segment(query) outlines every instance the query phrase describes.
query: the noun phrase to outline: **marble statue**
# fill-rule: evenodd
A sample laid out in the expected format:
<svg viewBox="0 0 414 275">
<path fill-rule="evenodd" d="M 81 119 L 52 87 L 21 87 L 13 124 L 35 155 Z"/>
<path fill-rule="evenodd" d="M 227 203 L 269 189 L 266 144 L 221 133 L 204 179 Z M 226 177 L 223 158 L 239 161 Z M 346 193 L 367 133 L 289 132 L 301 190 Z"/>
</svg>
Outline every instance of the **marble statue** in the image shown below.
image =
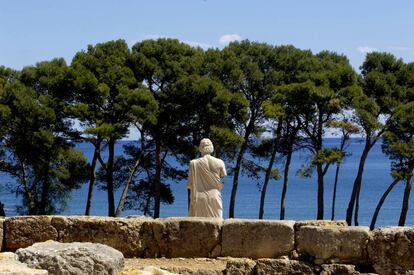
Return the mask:
<svg viewBox="0 0 414 275">
<path fill-rule="evenodd" d="M 205 138 L 200 141 L 199 150 L 202 156 L 197 159 L 191 160 L 189 167 L 188 180 L 188 189 L 190 189 L 190 199 L 189 216 L 198 217 L 209 217 L 222 218 L 223 216 L 221 192 L 223 185 L 220 178 L 227 175 L 224 163 L 222 160 L 211 156 L 214 150 L 211 140 Z"/>
</svg>

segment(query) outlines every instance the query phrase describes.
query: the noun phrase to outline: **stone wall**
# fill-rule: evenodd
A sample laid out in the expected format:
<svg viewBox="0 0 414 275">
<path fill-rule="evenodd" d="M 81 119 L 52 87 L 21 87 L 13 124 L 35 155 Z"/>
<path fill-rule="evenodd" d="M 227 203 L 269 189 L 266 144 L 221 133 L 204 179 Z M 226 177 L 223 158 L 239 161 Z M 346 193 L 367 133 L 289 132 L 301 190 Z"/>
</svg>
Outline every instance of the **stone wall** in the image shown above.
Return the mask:
<svg viewBox="0 0 414 275">
<path fill-rule="evenodd" d="M 3 229 L 4 223 L 4 219 L 0 217 L 0 251 L 4 250 L 3 249 L 4 231 Z"/>
<path fill-rule="evenodd" d="M 117 218 L 74 216 L 23 216 L 0 219 L 0 250 L 5 251 L 14 251 L 40 241 L 53 240 L 61 242 L 92 242 L 106 244 L 120 251 L 127 257 L 153 258 L 158 257 L 174 258 L 179 257 L 230 257 L 254 259 L 259 267 L 268 262 L 276 266 L 287 265 L 294 265 L 299 268 L 308 268 L 300 264 L 324 267 L 327 264 L 352 264 L 361 269 L 375 271 L 381 274 L 392 274 L 414 269 L 414 228 L 404 227 L 381 228 L 371 231 L 366 227 L 348 227 L 344 221 L 281 221 L 232 219 L 226 220 L 202 218 L 177 218 L 155 219 L 140 217 Z"/>
</svg>

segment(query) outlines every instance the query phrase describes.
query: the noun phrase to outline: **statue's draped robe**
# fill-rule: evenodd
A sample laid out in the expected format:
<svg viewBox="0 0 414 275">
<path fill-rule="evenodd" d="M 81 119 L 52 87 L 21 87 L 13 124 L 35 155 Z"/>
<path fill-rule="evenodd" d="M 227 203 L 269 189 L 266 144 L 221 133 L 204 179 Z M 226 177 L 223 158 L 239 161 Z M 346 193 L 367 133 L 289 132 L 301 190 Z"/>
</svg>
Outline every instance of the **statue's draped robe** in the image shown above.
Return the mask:
<svg viewBox="0 0 414 275">
<path fill-rule="evenodd" d="M 226 176 L 225 166 L 223 161 L 210 155 L 206 155 L 200 158 L 190 161 L 188 180 L 188 189 L 190 189 L 190 203 L 189 216 L 200 217 L 211 217 L 222 218 L 223 213 L 221 193 L 220 190 L 224 187 L 221 181 L 221 177 Z"/>
</svg>

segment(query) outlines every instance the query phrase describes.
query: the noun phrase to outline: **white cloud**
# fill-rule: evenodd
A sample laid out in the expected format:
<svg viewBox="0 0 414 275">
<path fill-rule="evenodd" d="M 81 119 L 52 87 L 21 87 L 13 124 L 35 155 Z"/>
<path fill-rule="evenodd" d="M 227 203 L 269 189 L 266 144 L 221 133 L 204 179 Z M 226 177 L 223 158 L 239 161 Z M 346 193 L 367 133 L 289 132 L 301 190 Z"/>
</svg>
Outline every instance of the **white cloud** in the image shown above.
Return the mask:
<svg viewBox="0 0 414 275">
<path fill-rule="evenodd" d="M 209 48 L 213 48 L 216 47 L 210 44 L 205 43 L 196 41 L 181 41 L 193 47 L 199 47 L 205 50 Z"/>
<path fill-rule="evenodd" d="M 210 48 L 223 47 L 234 41 L 238 41 L 243 40 L 241 36 L 237 34 L 226 34 L 221 36 L 218 41 L 218 45 L 216 44 L 211 44 L 199 41 L 185 40 L 176 37 L 172 37 L 164 35 L 156 34 L 144 34 L 137 39 L 133 40 L 128 43 L 131 47 L 132 46 L 138 42 L 140 42 L 144 40 L 153 39 L 155 40 L 161 38 L 171 38 L 180 40 L 180 41 L 189 45 L 193 47 L 199 47 L 205 50 Z"/>
<path fill-rule="evenodd" d="M 220 45 L 225 46 L 231 42 L 236 41 L 242 40 L 241 36 L 237 34 L 225 34 L 220 37 L 219 42 Z"/>
<path fill-rule="evenodd" d="M 377 51 L 377 49 L 372 47 L 366 46 L 361 46 L 357 48 L 359 49 L 357 50 L 361 53 L 365 53 L 363 54 L 370 53 L 376 51 Z"/>
</svg>

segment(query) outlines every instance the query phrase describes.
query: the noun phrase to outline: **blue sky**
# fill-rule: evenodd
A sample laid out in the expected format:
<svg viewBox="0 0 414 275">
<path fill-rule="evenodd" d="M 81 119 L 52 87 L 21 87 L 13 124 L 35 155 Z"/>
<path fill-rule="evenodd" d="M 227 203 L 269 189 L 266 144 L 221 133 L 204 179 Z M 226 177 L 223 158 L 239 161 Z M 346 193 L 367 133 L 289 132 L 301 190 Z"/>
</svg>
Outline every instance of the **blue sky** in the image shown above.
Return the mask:
<svg viewBox="0 0 414 275">
<path fill-rule="evenodd" d="M 290 1 L 262 0 L 148 0 L 144 1 L 74 0 L 61 1 L 51 0 L 26 1 L 18 0 L 9 1 L 5 0 L 0 2 L 0 64 L 17 69 L 56 57 L 64 57 L 69 63 L 77 51 L 86 49 L 87 45 L 120 38 L 124 39 L 130 44 L 147 38 L 174 37 L 193 45 L 199 45 L 203 47 L 222 47 L 233 39 L 248 39 L 277 45 L 290 44 L 303 49 L 310 49 L 316 52 L 326 49 L 347 55 L 356 70 L 362 62 L 366 53 L 373 50 L 386 51 L 392 53 L 408 62 L 414 61 L 414 1 L 352 0 L 345 1 L 325 0 Z"/>
</svg>

